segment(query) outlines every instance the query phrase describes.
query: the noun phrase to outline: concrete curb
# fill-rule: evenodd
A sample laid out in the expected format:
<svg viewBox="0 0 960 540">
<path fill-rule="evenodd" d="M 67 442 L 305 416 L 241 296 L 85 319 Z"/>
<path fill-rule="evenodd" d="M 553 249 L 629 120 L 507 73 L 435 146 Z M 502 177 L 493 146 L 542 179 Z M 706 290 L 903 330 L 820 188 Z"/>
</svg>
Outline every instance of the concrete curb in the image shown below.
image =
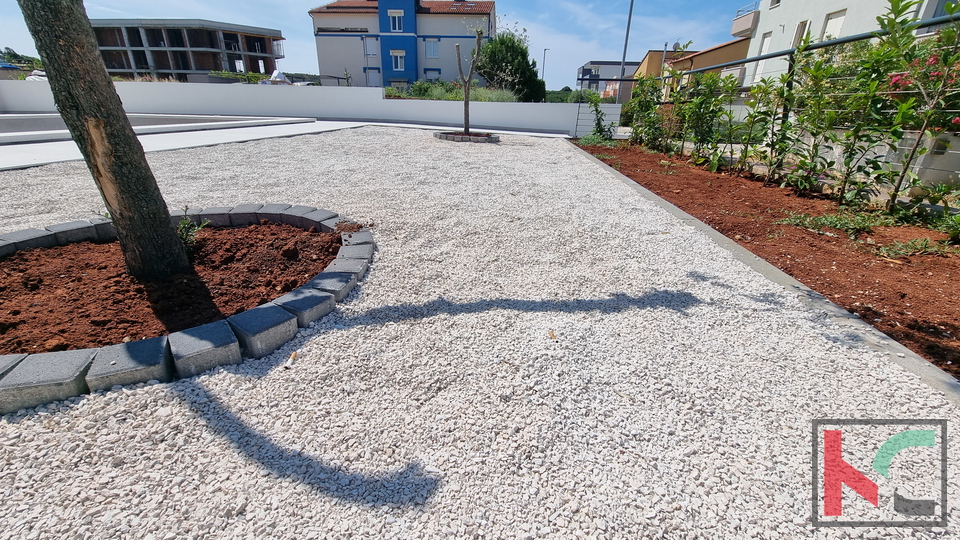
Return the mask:
<svg viewBox="0 0 960 540">
<path fill-rule="evenodd" d="M 96 391 L 154 380 L 164 381 L 193 376 L 215 367 L 240 363 L 243 356 L 258 358 L 271 354 L 296 336 L 298 327 L 307 327 L 333 310 L 334 304 L 348 295 L 367 271 L 375 250 L 374 237 L 368 229 L 362 228 L 356 232 L 340 232 L 344 248 L 326 269 L 301 287 L 270 302 L 229 318 L 156 338 L 98 348 L 26 355 L 18 354 L 0 356 L 0 415 Z M 309 230 L 333 232 L 337 225 L 357 224 L 333 212 L 303 205 L 271 204 L 244 204 L 233 207 L 193 208 L 170 211 L 174 225 L 185 217 L 197 222 L 209 218 L 214 226 L 247 226 L 265 219 Z M 87 220 L 0 234 L 0 257 L 5 257 L 21 249 L 48 247 L 89 240 L 107 242 L 116 240 L 116 231 L 111 221 L 99 216 Z M 335 291 L 326 286 L 329 276 L 337 276 Z"/>
<path fill-rule="evenodd" d="M 500 139 L 499 135 L 491 134 L 483 136 L 464 135 L 460 135 L 450 132 L 434 132 L 434 137 L 443 140 L 455 142 L 491 143 L 499 143 Z"/>
<path fill-rule="evenodd" d="M 781 270 L 694 217 L 615 170 L 578 146 L 571 141 L 566 141 L 590 160 L 600 165 L 643 196 L 686 224 L 704 233 L 716 243 L 731 252 L 735 259 L 788 290 L 797 293 L 802 303 L 813 309 L 825 312 L 832 322 L 861 337 L 864 344 L 874 350 L 885 354 L 895 363 L 905 370 L 918 376 L 924 383 L 941 392 L 951 401 L 960 405 L 960 381 L 854 315 L 834 303 Z"/>
</svg>

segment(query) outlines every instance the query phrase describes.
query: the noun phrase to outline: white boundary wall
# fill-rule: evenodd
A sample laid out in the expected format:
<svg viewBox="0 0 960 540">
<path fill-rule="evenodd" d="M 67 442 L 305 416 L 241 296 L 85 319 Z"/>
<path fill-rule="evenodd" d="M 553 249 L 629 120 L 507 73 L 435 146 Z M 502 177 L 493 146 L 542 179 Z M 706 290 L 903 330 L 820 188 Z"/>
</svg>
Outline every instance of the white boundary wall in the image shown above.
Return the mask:
<svg viewBox="0 0 960 540">
<path fill-rule="evenodd" d="M 233 84 L 116 82 L 116 87 L 128 113 L 140 113 L 305 117 L 326 120 L 413 123 L 458 127 L 463 123 L 463 103 L 458 101 L 440 101 L 384 99 L 382 88 L 285 86 Z M 480 129 L 495 129 L 555 133 L 576 135 L 578 112 L 578 104 L 470 102 L 471 126 Z M 0 81 L 0 113 L 30 113 L 57 112 L 48 83 L 40 81 Z"/>
</svg>

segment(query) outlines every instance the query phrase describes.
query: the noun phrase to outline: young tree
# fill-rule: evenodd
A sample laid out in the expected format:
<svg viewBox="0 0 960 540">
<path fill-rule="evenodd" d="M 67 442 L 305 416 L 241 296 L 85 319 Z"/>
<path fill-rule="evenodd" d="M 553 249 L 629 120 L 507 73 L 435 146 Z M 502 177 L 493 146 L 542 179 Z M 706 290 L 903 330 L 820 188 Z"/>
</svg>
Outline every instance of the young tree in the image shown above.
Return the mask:
<svg viewBox="0 0 960 540">
<path fill-rule="evenodd" d="M 476 45 L 471 57 L 467 76 L 464 75 L 463 62 L 459 43 L 455 43 L 455 49 L 458 61 L 459 81 L 462 84 L 464 93 L 464 127 L 463 134 L 470 135 L 469 109 L 470 101 L 470 93 L 472 81 L 478 63 L 481 57 L 483 30 L 479 28 L 475 29 L 476 37 Z"/>
<path fill-rule="evenodd" d="M 481 60 L 477 67 L 477 72 L 487 80 L 488 84 L 500 88 L 508 89 L 516 93 L 520 101 L 527 102 L 539 102 L 544 100 L 546 95 L 545 83 L 538 78 L 535 60 L 529 60 L 529 52 L 525 37 L 508 31 L 499 33 L 497 37 L 487 42 L 483 47 L 483 52 Z"/>
<path fill-rule="evenodd" d="M 59 111 L 86 161 L 116 227 L 128 274 L 141 279 L 161 279 L 189 270 L 190 266 L 184 247 L 171 226 L 171 218 L 151 170 L 101 58 L 94 34 L 81 0 L 17 0 L 44 64 L 52 92 Z"/>
</svg>

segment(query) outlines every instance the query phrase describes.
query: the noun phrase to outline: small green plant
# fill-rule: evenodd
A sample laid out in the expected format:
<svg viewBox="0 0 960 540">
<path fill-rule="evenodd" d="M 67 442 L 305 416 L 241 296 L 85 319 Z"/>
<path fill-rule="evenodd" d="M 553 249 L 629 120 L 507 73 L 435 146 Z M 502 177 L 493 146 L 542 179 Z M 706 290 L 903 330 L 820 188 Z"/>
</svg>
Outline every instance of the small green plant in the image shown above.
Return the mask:
<svg viewBox="0 0 960 540">
<path fill-rule="evenodd" d="M 960 244 L 960 213 L 944 217 L 943 230 L 949 234 L 948 244 L 956 245 Z"/>
<path fill-rule="evenodd" d="M 188 254 L 192 255 L 196 245 L 197 239 L 196 237 L 198 232 L 209 224 L 210 220 L 204 219 L 199 223 L 195 223 L 190 216 L 186 216 L 177 224 L 176 232 L 178 237 L 183 244 Z M 186 211 L 188 207 L 183 208 Z"/>
<path fill-rule="evenodd" d="M 591 134 L 582 137 L 577 140 L 577 144 L 580 146 L 599 146 L 611 148 L 615 147 L 617 143 L 612 139 L 591 133 Z"/>
<path fill-rule="evenodd" d="M 912 199 L 911 204 L 918 205 L 925 200 L 932 205 L 941 205 L 942 207 L 940 214 L 943 218 L 951 214 L 951 203 L 955 203 L 957 197 L 960 192 L 960 185 L 942 184 L 938 184 L 928 188 L 923 188 L 923 194 Z"/>
<path fill-rule="evenodd" d="M 776 222 L 776 224 L 784 224 L 791 225 L 801 228 L 816 231 L 821 231 L 825 228 L 831 228 L 843 231 L 852 239 L 856 239 L 860 234 L 872 232 L 872 227 L 885 226 L 893 226 L 897 224 L 895 220 L 887 215 L 877 213 L 855 212 L 843 212 L 835 214 L 828 214 L 820 216 L 813 216 L 805 213 L 797 214 L 792 214 L 788 217 Z"/>
<path fill-rule="evenodd" d="M 948 256 L 957 254 L 958 248 L 949 246 L 945 243 L 937 242 L 931 242 L 929 238 L 919 238 L 904 242 L 894 241 L 893 243 L 877 247 L 874 252 L 883 257 L 892 259 L 917 255 L 929 255 Z"/>
<path fill-rule="evenodd" d="M 614 123 L 607 125 L 604 123 L 605 115 L 601 108 L 601 99 L 599 93 L 592 92 L 586 95 L 594 115 L 594 128 L 591 134 L 597 136 L 607 139 L 611 139 L 613 134 Z"/>
</svg>

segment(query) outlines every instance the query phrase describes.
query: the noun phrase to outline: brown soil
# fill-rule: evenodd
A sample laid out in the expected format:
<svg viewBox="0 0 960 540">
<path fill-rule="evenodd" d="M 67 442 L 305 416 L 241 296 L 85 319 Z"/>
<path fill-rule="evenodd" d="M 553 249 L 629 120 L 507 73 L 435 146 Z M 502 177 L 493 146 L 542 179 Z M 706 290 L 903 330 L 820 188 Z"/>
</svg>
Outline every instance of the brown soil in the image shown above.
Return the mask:
<svg viewBox="0 0 960 540">
<path fill-rule="evenodd" d="M 31 353 L 97 347 L 158 336 L 225 318 L 267 302 L 302 285 L 321 271 L 335 258 L 340 245 L 340 233 L 319 233 L 263 220 L 261 224 L 243 228 L 205 228 L 198 232 L 194 258 L 194 274 L 181 274 L 162 282 L 140 282 L 127 275 L 118 244 L 85 242 L 47 249 L 24 250 L 0 260 L 0 353 Z"/>
<path fill-rule="evenodd" d="M 762 182 L 726 174 L 711 173 L 680 160 L 649 152 L 638 147 L 622 148 L 585 147 L 592 153 L 630 178 L 699 219 L 847 310 L 857 314 L 864 320 L 946 371 L 960 378 L 960 311 L 956 283 L 960 275 L 960 256 L 922 255 L 888 260 L 871 252 L 875 246 L 927 237 L 931 242 L 945 240 L 948 235 L 927 229 L 912 226 L 878 228 L 851 241 L 844 231 L 824 230 L 835 236 L 775 223 L 793 213 L 820 215 L 838 212 L 837 204 L 824 196 L 800 197 L 791 190 L 773 186 L 763 187 Z"/>
</svg>

